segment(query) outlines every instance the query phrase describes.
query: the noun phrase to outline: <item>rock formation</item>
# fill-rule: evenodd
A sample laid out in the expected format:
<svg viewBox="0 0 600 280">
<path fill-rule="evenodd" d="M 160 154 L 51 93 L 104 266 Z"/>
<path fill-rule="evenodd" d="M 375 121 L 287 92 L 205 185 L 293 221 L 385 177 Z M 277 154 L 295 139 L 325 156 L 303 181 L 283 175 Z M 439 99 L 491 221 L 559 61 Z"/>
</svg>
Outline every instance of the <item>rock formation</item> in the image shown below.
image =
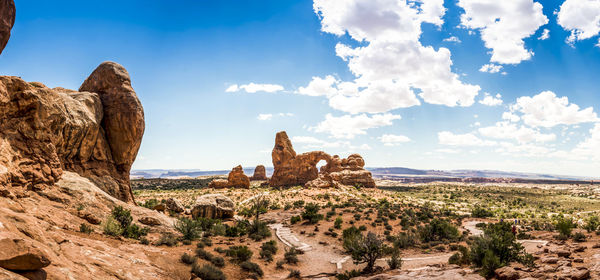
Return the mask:
<svg viewBox="0 0 600 280">
<path fill-rule="evenodd" d="M 276 134 L 275 146 L 272 152 L 272 158 L 274 169 L 274 173 L 269 182 L 272 187 L 287 187 L 301 185 L 308 187 L 317 187 L 321 188 L 345 185 L 367 187 L 375 187 L 375 183 L 370 172 L 364 169 L 365 164 L 363 158 L 357 154 L 350 155 L 348 158 L 342 159 L 338 155 L 333 156 L 321 151 L 314 151 L 297 155 L 294 150 L 291 141 L 284 130 Z M 328 163 L 320 169 L 320 173 L 316 165 L 320 160 L 324 160 Z"/>
<path fill-rule="evenodd" d="M 257 181 L 263 180 L 267 180 L 268 179 L 266 175 L 266 170 L 264 165 L 257 165 L 255 169 L 252 177 L 250 177 L 250 180 Z"/>
<path fill-rule="evenodd" d="M 0 0 L 0 54 L 1 54 L 7 43 L 10 37 L 10 31 L 14 25 L 16 13 L 15 5 L 13 0 Z"/>
<path fill-rule="evenodd" d="M 141 104 L 132 88 L 128 73 L 121 65 L 111 62 L 103 62 L 82 85 L 79 92 L 60 88 L 51 89 L 38 82 L 28 83 L 17 77 L 0 76 L 0 186 L 7 187 L 0 192 L 10 193 L 24 188 L 38 190 L 51 186 L 59 180 L 64 171 L 74 171 L 96 183 L 102 190 L 119 199 L 128 202 L 133 202 L 129 179 L 129 171 L 138 151 L 144 130 L 144 114 Z"/>
<path fill-rule="evenodd" d="M 228 176 L 228 180 L 220 179 L 215 179 L 209 183 L 208 187 L 215 188 L 249 188 L 250 184 L 250 180 L 244 173 L 242 166 L 238 165 L 232 169 Z"/>
<path fill-rule="evenodd" d="M 225 196 L 220 194 L 208 194 L 199 197 L 192 208 L 191 213 L 194 219 L 201 217 L 215 219 L 228 219 L 233 218 L 234 212 L 234 204 L 232 200 Z"/>
</svg>

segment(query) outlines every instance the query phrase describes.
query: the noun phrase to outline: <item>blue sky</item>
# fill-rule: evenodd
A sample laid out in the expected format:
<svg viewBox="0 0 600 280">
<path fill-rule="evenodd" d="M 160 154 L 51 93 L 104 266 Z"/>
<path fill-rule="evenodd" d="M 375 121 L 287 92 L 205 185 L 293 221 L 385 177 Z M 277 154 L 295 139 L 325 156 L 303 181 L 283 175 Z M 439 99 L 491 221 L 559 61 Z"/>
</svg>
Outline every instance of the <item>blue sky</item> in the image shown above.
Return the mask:
<svg viewBox="0 0 600 280">
<path fill-rule="evenodd" d="M 323 150 L 344 156 L 356 152 L 362 154 L 368 166 L 400 166 L 431 169 L 486 169 L 594 176 L 600 167 L 600 125 L 597 114 L 600 99 L 598 77 L 600 66 L 600 2 L 591 0 L 541 1 L 524 0 L 506 1 L 479 0 L 441 1 L 350 0 L 280 1 L 17 1 L 17 17 L 10 41 L 0 58 L 0 73 L 42 82 L 51 87 L 77 88 L 98 64 L 107 60 L 117 61 L 128 69 L 135 89 L 145 109 L 146 131 L 134 168 L 205 169 L 228 169 L 235 165 L 252 166 L 259 164 L 271 165 L 270 153 L 276 131 L 287 130 L 297 151 Z"/>
</svg>

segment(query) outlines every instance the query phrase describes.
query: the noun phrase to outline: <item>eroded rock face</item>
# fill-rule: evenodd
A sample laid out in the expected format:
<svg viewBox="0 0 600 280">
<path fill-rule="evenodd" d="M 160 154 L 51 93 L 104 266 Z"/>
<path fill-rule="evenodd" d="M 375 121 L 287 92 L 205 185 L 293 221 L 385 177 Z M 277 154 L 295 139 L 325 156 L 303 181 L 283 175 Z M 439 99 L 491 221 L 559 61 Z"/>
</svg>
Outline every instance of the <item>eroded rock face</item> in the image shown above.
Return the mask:
<svg viewBox="0 0 600 280">
<path fill-rule="evenodd" d="M 24 188 L 38 190 L 51 186 L 59 180 L 64 171 L 74 171 L 91 180 L 107 193 L 121 200 L 128 202 L 133 202 L 129 179 L 129 171 L 139 148 L 144 128 L 143 110 L 140 103 L 131 87 L 128 74 L 122 66 L 112 62 L 106 62 L 101 64 L 83 84 L 80 92 L 59 88 L 51 89 L 38 82 L 28 83 L 17 77 L 0 76 L 0 185 L 9 188 Z"/>
<path fill-rule="evenodd" d="M 13 0 L 0 0 L 0 55 L 7 44 L 10 37 L 10 31 L 14 25 L 16 13 L 15 5 Z"/>
<path fill-rule="evenodd" d="M 35 270 L 43 268 L 47 266 L 51 263 L 46 253 L 35 246 L 31 241 L 19 238 L 5 238 L 0 240 L 0 267 L 5 269 L 22 271 L 29 270 Z"/>
<path fill-rule="evenodd" d="M 364 169 L 364 160 L 359 154 L 353 154 L 348 157 L 343 159 L 336 155 L 333 157 L 326 153 L 321 151 L 314 151 L 297 155 L 286 132 L 283 131 L 276 134 L 275 146 L 272 152 L 272 157 L 274 168 L 274 172 L 269 184 L 274 187 L 287 187 L 301 185 L 308 187 L 327 188 L 342 185 L 369 187 L 375 187 L 375 183 L 370 172 Z M 319 171 L 317 165 L 322 159 L 328 163 Z"/>
<path fill-rule="evenodd" d="M 252 177 L 250 177 L 250 180 L 257 181 L 263 180 L 267 180 L 268 179 L 266 175 L 266 170 L 264 165 L 257 165 L 255 169 Z"/>
<path fill-rule="evenodd" d="M 225 196 L 220 194 L 208 194 L 199 197 L 192 208 L 191 213 L 194 219 L 201 217 L 215 219 L 226 219 L 233 218 L 234 212 L 234 204 L 232 200 Z"/>
<path fill-rule="evenodd" d="M 215 179 L 209 183 L 208 187 L 215 188 L 249 188 L 250 184 L 250 180 L 244 173 L 242 166 L 238 165 L 232 169 L 232 171 L 228 175 L 228 180 L 220 179 Z"/>
</svg>

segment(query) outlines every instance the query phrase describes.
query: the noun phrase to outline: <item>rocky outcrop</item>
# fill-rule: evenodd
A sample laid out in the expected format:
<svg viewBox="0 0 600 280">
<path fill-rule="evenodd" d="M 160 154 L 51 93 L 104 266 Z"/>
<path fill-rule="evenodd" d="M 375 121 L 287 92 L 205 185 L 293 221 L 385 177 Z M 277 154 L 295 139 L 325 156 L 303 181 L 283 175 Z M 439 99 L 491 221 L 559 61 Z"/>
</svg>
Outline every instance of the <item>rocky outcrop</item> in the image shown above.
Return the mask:
<svg viewBox="0 0 600 280">
<path fill-rule="evenodd" d="M 234 212 L 234 204 L 232 200 L 225 196 L 220 194 L 209 194 L 198 197 L 192 209 L 191 214 L 194 219 L 201 217 L 205 218 L 218 219 L 228 219 L 233 218 Z"/>
<path fill-rule="evenodd" d="M 133 202 L 129 179 L 129 171 L 139 148 L 144 130 L 144 114 L 141 104 L 132 88 L 127 71 L 121 65 L 111 62 L 105 62 L 100 65 L 83 84 L 79 92 L 62 88 L 51 89 L 38 82 L 28 83 L 17 77 L 0 76 L 0 185 L 17 192 L 22 189 L 40 190 L 57 183 L 64 171 L 74 171 L 96 183 L 102 190 L 119 199 L 128 202 Z"/>
<path fill-rule="evenodd" d="M 264 165 L 257 165 L 255 169 L 252 177 L 250 177 L 250 180 L 255 181 L 267 180 L 268 179 L 266 175 L 266 170 Z"/>
<path fill-rule="evenodd" d="M 168 198 L 165 202 L 166 207 L 167 209 L 176 213 L 183 213 L 185 210 L 182 204 L 177 200 L 173 198 Z"/>
<path fill-rule="evenodd" d="M 274 173 L 269 182 L 272 187 L 287 187 L 301 185 L 308 187 L 328 188 L 343 185 L 367 187 L 375 187 L 375 183 L 370 172 L 364 169 L 365 164 L 363 159 L 360 155 L 356 154 L 351 155 L 347 158 L 341 159 L 338 155 L 333 156 L 321 151 L 315 151 L 297 155 L 294 150 L 291 142 L 285 131 L 277 133 L 275 141 L 275 146 L 272 152 L 272 159 L 274 167 Z M 320 169 L 320 173 L 317 164 L 323 160 L 328 163 Z"/>
<path fill-rule="evenodd" d="M 9 270 L 25 271 L 32 270 L 38 270 L 51 264 L 47 254 L 38 248 L 30 241 L 19 238 L 5 238 L 0 240 L 0 267 Z"/>
<path fill-rule="evenodd" d="M 0 0 L 0 55 L 7 44 L 10 37 L 10 32 L 13 26 L 15 21 L 16 13 L 15 5 L 13 0 Z"/>
<path fill-rule="evenodd" d="M 228 175 L 228 180 L 220 179 L 215 179 L 209 183 L 208 187 L 215 188 L 249 188 L 250 184 L 250 180 L 244 173 L 242 166 L 238 165 L 232 169 L 232 171 Z"/>
</svg>

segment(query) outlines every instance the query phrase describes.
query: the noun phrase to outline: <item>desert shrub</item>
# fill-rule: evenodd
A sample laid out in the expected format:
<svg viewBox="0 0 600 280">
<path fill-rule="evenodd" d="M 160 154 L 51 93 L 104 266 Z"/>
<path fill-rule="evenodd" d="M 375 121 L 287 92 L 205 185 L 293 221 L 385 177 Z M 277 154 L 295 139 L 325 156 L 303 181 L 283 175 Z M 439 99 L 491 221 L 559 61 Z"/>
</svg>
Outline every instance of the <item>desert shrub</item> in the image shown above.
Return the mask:
<svg viewBox="0 0 600 280">
<path fill-rule="evenodd" d="M 394 241 L 393 243 L 395 247 L 403 249 L 408 248 L 415 245 L 416 241 L 416 237 L 413 233 L 409 232 L 401 232 L 396 236 Z"/>
<path fill-rule="evenodd" d="M 208 252 L 202 248 L 198 248 L 195 250 L 196 256 L 197 256 L 202 259 L 209 261 L 213 258 L 213 255 L 209 252 Z"/>
<path fill-rule="evenodd" d="M 301 279 L 301 275 L 300 271 L 294 269 L 290 269 L 288 274 L 287 279 Z"/>
<path fill-rule="evenodd" d="M 387 260 L 387 263 L 390 269 L 398 269 L 400 268 L 402 264 L 402 260 L 400 256 L 400 252 L 399 248 L 395 247 L 394 247 L 391 252 L 391 256 L 389 260 Z"/>
<path fill-rule="evenodd" d="M 235 237 L 242 236 L 246 234 L 247 234 L 250 224 L 248 220 L 243 220 L 239 221 L 236 221 L 234 225 L 235 226 L 227 227 L 225 230 L 225 236 L 230 237 Z"/>
<path fill-rule="evenodd" d="M 86 234 L 90 234 L 90 233 L 94 232 L 93 228 L 84 223 L 82 223 L 81 222 L 79 231 Z"/>
<path fill-rule="evenodd" d="M 454 226 L 448 221 L 443 219 L 433 218 L 429 223 L 424 226 L 419 228 L 419 234 L 421 241 L 425 242 L 436 241 L 448 240 L 453 241 L 458 240 L 460 236 L 458 229 Z"/>
<path fill-rule="evenodd" d="M 192 273 L 196 276 L 204 280 L 225 280 L 226 278 L 224 273 L 218 268 L 210 264 L 204 264 L 204 265 L 200 267 L 196 262 L 192 267 Z"/>
<path fill-rule="evenodd" d="M 247 246 L 231 246 L 226 252 L 227 256 L 232 258 L 232 261 L 240 263 L 246 261 L 247 261 L 252 257 L 253 253 Z"/>
<path fill-rule="evenodd" d="M 140 237 L 145 236 L 147 235 L 149 231 L 149 227 L 139 227 L 138 225 L 134 224 L 130 224 L 129 226 L 125 228 L 122 234 L 124 237 L 134 239 L 140 239 Z"/>
<path fill-rule="evenodd" d="M 469 251 L 465 246 L 459 245 L 457 249 L 459 250 L 449 258 L 449 264 L 463 265 L 467 265 L 471 263 Z"/>
<path fill-rule="evenodd" d="M 114 207 L 111 213 L 111 216 L 120 224 L 121 228 L 125 229 L 126 228 L 132 223 L 133 219 L 131 215 L 130 210 L 126 209 L 121 206 L 118 206 Z"/>
<path fill-rule="evenodd" d="M 304 200 L 298 200 L 293 202 L 293 207 L 296 208 L 300 208 L 304 206 L 305 202 Z"/>
<path fill-rule="evenodd" d="M 205 246 L 211 247 L 213 245 L 212 240 L 208 237 L 203 237 L 198 243 L 198 244 L 202 243 Z"/>
<path fill-rule="evenodd" d="M 248 231 L 248 236 L 254 240 L 259 241 L 269 237 L 271 237 L 271 232 L 267 225 L 267 223 L 262 221 L 256 220 L 255 220 L 253 224 L 250 227 Z"/>
<path fill-rule="evenodd" d="M 343 273 L 337 274 L 336 277 L 337 280 L 349 280 L 353 278 L 361 276 L 361 272 L 358 270 L 354 269 L 352 270 L 346 271 Z"/>
<path fill-rule="evenodd" d="M 140 206 L 150 209 L 155 209 L 153 208 L 159 204 L 159 201 L 156 199 L 152 198 L 152 199 L 147 200 Z"/>
<path fill-rule="evenodd" d="M 177 245 L 177 239 L 175 235 L 171 233 L 163 233 L 159 239 L 155 244 L 156 246 L 165 245 L 169 246 L 170 247 Z"/>
<path fill-rule="evenodd" d="M 290 219 L 290 223 L 293 224 L 295 224 L 301 221 L 302 218 L 299 216 L 292 216 Z"/>
<path fill-rule="evenodd" d="M 571 218 L 570 218 L 561 217 L 556 220 L 555 225 L 555 226 L 559 233 L 563 236 L 570 237 L 572 232 L 572 229 L 576 227 L 576 226 Z"/>
<path fill-rule="evenodd" d="M 482 207 L 479 205 L 477 205 L 472 211 L 471 216 L 477 218 L 481 218 L 492 217 L 494 216 L 493 212 L 487 209 Z"/>
<path fill-rule="evenodd" d="M 213 219 L 201 217 L 200 217 L 196 219 L 196 221 L 201 230 L 206 232 L 210 231 L 215 224 L 217 224 L 221 223 L 221 221 L 217 219 Z"/>
<path fill-rule="evenodd" d="M 600 221 L 599 217 L 594 215 L 595 216 L 590 216 L 586 221 L 583 228 L 586 229 L 587 232 L 592 232 L 596 230 L 597 230 L 600 225 Z"/>
<path fill-rule="evenodd" d="M 314 224 L 323 219 L 323 215 L 318 213 L 319 209 L 320 211 L 320 206 L 317 204 L 313 203 L 309 203 L 304 206 L 304 210 L 302 214 L 301 213 L 302 219 L 307 221 L 311 224 Z"/>
<path fill-rule="evenodd" d="M 578 242 L 585 242 L 587 238 L 586 235 L 580 232 L 575 232 L 577 233 L 573 234 L 573 241 Z"/>
<path fill-rule="evenodd" d="M 247 271 L 259 277 L 261 277 L 264 275 L 263 271 L 259 265 L 255 263 L 249 261 L 245 261 L 241 263 L 240 266 L 243 270 Z"/>
<path fill-rule="evenodd" d="M 123 230 L 119 222 L 116 220 L 111 216 L 109 216 L 105 222 L 103 226 L 103 232 L 108 235 L 113 236 L 119 236 L 122 234 Z"/>
<path fill-rule="evenodd" d="M 279 269 L 283 269 L 283 265 L 287 262 L 284 260 L 280 260 L 276 262 L 276 268 Z"/>
<path fill-rule="evenodd" d="M 365 225 L 360 225 L 358 229 L 361 231 L 366 231 L 367 229 Z"/>
<path fill-rule="evenodd" d="M 385 253 L 386 247 L 382 239 L 378 238 L 376 234 L 372 232 L 368 232 L 366 236 L 364 235 L 355 233 L 344 235 L 343 246 L 346 251 L 351 254 L 355 264 L 366 263 L 365 272 L 371 272 L 377 259 L 382 257 Z"/>
<path fill-rule="evenodd" d="M 273 259 L 273 255 L 276 254 L 277 250 L 278 250 L 276 242 L 273 240 L 269 240 L 271 241 L 266 242 L 261 245 L 260 257 L 266 260 L 267 262 L 271 262 Z"/>
<path fill-rule="evenodd" d="M 284 257 L 285 263 L 290 264 L 294 264 L 298 263 L 298 259 L 297 255 L 299 254 L 299 250 L 297 250 L 297 249 L 293 247 L 288 250 L 287 248 L 284 254 Z"/>
<path fill-rule="evenodd" d="M 511 224 L 506 222 L 501 222 L 494 224 L 489 224 L 484 231 L 484 235 L 474 239 L 471 245 L 470 250 L 471 261 L 478 267 L 482 267 L 486 273 L 488 271 L 484 266 L 490 269 L 497 264 L 496 268 L 504 266 L 513 261 L 519 262 L 526 265 L 532 265 L 532 256 L 526 253 L 523 246 L 517 242 L 515 237 L 511 230 L 512 228 Z"/>
<path fill-rule="evenodd" d="M 194 263 L 196 260 L 194 256 L 187 254 L 189 253 L 184 253 L 181 257 L 181 261 L 182 263 L 190 265 Z"/>
<path fill-rule="evenodd" d="M 481 270 L 480 274 L 486 278 L 490 278 L 494 276 L 494 274 L 495 270 L 503 266 L 500 261 L 500 260 L 492 251 L 488 250 L 487 250 L 484 255 L 483 259 L 482 260 Z"/>
<path fill-rule="evenodd" d="M 334 226 L 336 229 L 340 229 L 343 222 L 343 221 L 342 217 L 337 217 L 335 221 L 334 222 Z"/>
<path fill-rule="evenodd" d="M 217 223 L 212 226 L 211 231 L 210 231 L 212 235 L 217 236 L 225 236 L 226 232 L 227 226 L 221 223 Z"/>
<path fill-rule="evenodd" d="M 219 256 L 213 256 L 210 260 L 210 262 L 214 265 L 218 267 L 223 267 L 225 264 L 225 262 L 223 258 Z"/>
</svg>

